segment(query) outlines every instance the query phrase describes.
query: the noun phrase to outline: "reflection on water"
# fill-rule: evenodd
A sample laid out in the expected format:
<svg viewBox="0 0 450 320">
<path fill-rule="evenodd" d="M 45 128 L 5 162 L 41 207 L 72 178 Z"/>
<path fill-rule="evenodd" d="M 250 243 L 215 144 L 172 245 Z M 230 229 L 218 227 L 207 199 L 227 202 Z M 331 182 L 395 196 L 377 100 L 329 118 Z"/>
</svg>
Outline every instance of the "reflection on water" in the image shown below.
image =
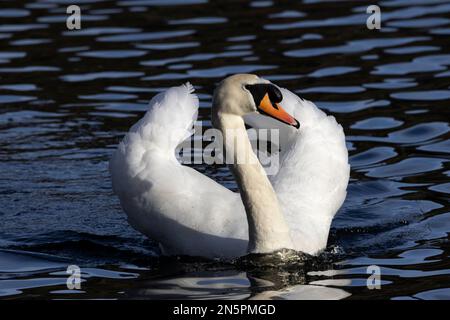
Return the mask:
<svg viewBox="0 0 450 320">
<path fill-rule="evenodd" d="M 448 205 L 450 132 L 447 107 L 450 99 L 449 0 L 387 0 L 378 2 L 382 9 L 382 30 L 365 29 L 367 2 L 335 2 L 308 0 L 302 2 L 236 1 L 232 5 L 222 1 L 143 1 L 82 1 L 82 30 L 70 31 L 65 28 L 66 0 L 35 1 L 4 1 L 0 10 L 0 220 L 0 249 L 10 251 L 0 251 L 0 296 L 8 298 L 169 298 L 288 299 L 321 298 L 448 299 L 450 211 Z M 111 189 L 107 163 L 112 151 L 128 129 L 143 113 L 150 98 L 161 90 L 188 81 L 195 85 L 200 99 L 200 120 L 209 120 L 209 109 L 215 84 L 225 76 L 237 72 L 253 72 L 290 89 L 336 117 L 346 132 L 352 170 L 347 199 L 333 224 L 325 262 L 291 268 L 255 269 L 236 264 L 160 258 L 157 245 L 130 228 Z M 227 168 L 197 165 L 198 169 L 232 189 L 236 187 Z M 82 290 L 67 290 L 65 270 L 70 263 L 82 267 Z M 370 290 L 366 287 L 369 265 L 379 265 L 381 273 L 381 290 Z"/>
<path fill-rule="evenodd" d="M 239 273 L 235 272 L 220 273 L 204 272 L 197 275 L 193 275 L 186 277 L 176 277 L 154 281 L 144 282 L 145 288 L 134 291 L 132 297 L 151 299 L 200 299 L 204 300 L 211 299 L 238 299 L 261 300 L 277 299 L 290 300 L 334 300 L 347 298 L 350 294 L 341 289 L 328 287 L 319 285 L 300 285 L 287 286 L 277 290 L 270 290 L 275 285 L 268 280 L 255 278 L 244 272 Z"/>
</svg>

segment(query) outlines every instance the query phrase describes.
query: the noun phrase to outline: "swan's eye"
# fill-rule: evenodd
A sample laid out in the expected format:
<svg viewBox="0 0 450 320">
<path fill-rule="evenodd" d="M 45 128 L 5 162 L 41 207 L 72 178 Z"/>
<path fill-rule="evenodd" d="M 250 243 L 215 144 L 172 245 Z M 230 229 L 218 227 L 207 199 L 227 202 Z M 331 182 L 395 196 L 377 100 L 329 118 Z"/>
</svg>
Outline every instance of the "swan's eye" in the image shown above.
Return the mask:
<svg viewBox="0 0 450 320">
<path fill-rule="evenodd" d="M 282 95 L 281 91 L 275 86 L 274 85 L 270 85 L 268 88 L 268 91 L 269 97 L 272 102 L 277 103 L 281 102 L 283 98 Z"/>
<path fill-rule="evenodd" d="M 268 94 L 270 101 L 274 103 L 278 103 L 282 101 L 283 97 L 281 92 L 277 87 L 272 84 L 248 84 L 244 86 L 252 95 L 254 99 L 255 104 L 258 105 L 266 94 Z"/>
<path fill-rule="evenodd" d="M 268 84 L 249 84 L 244 87 L 252 94 L 256 106 L 260 106 L 259 105 L 263 98 L 268 92 Z"/>
<path fill-rule="evenodd" d="M 282 94 L 280 90 L 275 85 L 268 83 L 270 84 L 261 84 L 245 85 L 245 88 L 250 91 L 250 92 L 253 97 L 257 110 L 259 113 L 276 119 L 282 122 L 295 127 L 298 129 L 300 125 L 298 121 L 292 116 L 285 111 L 279 104 L 282 100 Z"/>
</svg>

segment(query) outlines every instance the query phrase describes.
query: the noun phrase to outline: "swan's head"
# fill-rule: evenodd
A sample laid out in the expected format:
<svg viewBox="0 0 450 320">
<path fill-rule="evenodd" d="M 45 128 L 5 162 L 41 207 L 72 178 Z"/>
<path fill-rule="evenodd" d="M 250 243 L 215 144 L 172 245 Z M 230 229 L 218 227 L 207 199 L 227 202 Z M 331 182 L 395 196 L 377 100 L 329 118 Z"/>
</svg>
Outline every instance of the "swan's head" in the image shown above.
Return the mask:
<svg viewBox="0 0 450 320">
<path fill-rule="evenodd" d="M 219 84 L 214 93 L 212 113 L 213 113 L 213 122 L 215 122 L 220 114 L 230 114 L 240 116 L 255 112 L 271 117 L 286 124 L 299 128 L 299 122 L 292 116 L 285 111 L 279 104 L 283 98 L 280 89 L 269 81 L 252 74 L 237 74 L 226 78 Z"/>
</svg>

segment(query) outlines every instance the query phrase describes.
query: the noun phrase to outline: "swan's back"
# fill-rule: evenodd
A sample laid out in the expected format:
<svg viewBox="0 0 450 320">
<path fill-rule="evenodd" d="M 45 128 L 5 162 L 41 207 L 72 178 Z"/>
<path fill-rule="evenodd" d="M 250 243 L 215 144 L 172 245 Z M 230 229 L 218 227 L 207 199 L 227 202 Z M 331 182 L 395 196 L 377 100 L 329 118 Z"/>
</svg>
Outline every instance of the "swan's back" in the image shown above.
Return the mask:
<svg viewBox="0 0 450 320">
<path fill-rule="evenodd" d="M 278 174 L 273 180 L 274 187 L 285 210 L 293 238 L 294 243 L 298 244 L 301 251 L 313 253 L 326 246 L 330 227 L 333 218 L 345 199 L 350 170 L 344 132 L 333 116 L 328 116 L 311 102 L 301 99 L 287 90 L 282 90 L 286 103 L 295 105 L 294 115 L 301 123 L 300 137 L 294 139 L 287 152 L 283 154 L 281 169 Z"/>
<path fill-rule="evenodd" d="M 283 98 L 281 104 L 283 108 L 300 122 L 300 129 L 296 130 L 267 117 L 257 116 L 246 117 L 246 122 L 257 128 L 279 128 L 281 151 L 279 155 L 280 162 L 278 171 L 275 175 L 269 176 L 279 200 L 288 223 L 296 250 L 313 254 L 326 247 L 331 222 L 346 197 L 346 190 L 349 179 L 350 168 L 348 162 L 348 156 L 343 129 L 332 116 L 328 116 L 311 102 L 302 99 L 288 90 L 281 88 Z"/>
</svg>

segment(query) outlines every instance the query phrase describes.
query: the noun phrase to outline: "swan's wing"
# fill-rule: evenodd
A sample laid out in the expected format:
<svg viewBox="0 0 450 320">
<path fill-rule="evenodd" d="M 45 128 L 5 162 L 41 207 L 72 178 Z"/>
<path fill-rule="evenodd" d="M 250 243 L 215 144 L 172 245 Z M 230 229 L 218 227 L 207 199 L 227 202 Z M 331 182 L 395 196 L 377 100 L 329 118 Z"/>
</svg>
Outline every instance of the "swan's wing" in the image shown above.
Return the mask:
<svg viewBox="0 0 450 320">
<path fill-rule="evenodd" d="M 197 117 L 198 107 L 198 98 L 192 93 L 193 89 L 190 83 L 182 86 L 172 88 L 154 97 L 145 116 L 134 125 L 120 144 L 110 162 L 110 170 L 112 177 L 114 192 L 119 196 L 123 209 L 127 213 L 130 224 L 138 230 L 161 243 L 168 254 L 177 254 L 229 257 L 245 253 L 248 238 L 244 209 L 239 196 L 206 176 L 191 168 L 180 164 L 175 156 L 175 148 L 191 135 L 193 124 Z"/>
<path fill-rule="evenodd" d="M 264 116 L 254 116 L 250 121 L 252 126 L 259 128 L 278 128 L 281 142 L 281 153 L 272 156 L 271 162 L 280 161 L 278 172 L 273 175 L 269 176 L 277 194 L 291 230 L 292 237 L 297 250 L 313 254 L 322 249 L 326 246 L 330 226 L 332 219 L 344 201 L 349 177 L 348 153 L 346 147 L 343 129 L 332 116 L 328 116 L 311 102 L 302 99 L 293 93 L 285 89 L 281 89 L 283 96 L 282 107 L 300 121 L 300 129 L 298 130 Z"/>
</svg>

